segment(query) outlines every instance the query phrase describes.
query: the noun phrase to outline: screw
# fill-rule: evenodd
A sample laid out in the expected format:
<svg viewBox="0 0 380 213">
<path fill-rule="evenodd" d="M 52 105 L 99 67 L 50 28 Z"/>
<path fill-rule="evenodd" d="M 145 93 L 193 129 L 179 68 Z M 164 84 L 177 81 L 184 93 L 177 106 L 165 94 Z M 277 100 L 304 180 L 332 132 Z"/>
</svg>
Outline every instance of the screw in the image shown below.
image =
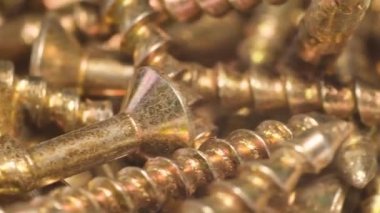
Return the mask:
<svg viewBox="0 0 380 213">
<path fill-rule="evenodd" d="M 188 21 L 197 18 L 203 11 L 209 15 L 218 17 L 226 13 L 232 8 L 237 11 L 242 12 L 246 12 L 261 3 L 261 0 L 250 0 L 246 1 L 236 0 L 232 1 L 220 0 L 215 1 L 205 0 L 191 0 L 187 1 L 175 0 L 150 0 L 149 3 L 154 10 L 161 12 L 166 12 L 172 16 L 176 19 L 180 21 Z M 286 2 L 286 0 L 267 0 L 268 3 L 273 4 L 280 4 Z"/>
<path fill-rule="evenodd" d="M 376 97 L 380 95 L 377 88 L 358 80 L 347 86 L 336 86 L 328 81 L 305 80 L 292 72 L 286 72 L 280 75 L 255 71 L 242 74 L 229 71 L 221 64 L 212 69 L 193 63 L 183 63 L 172 57 L 166 50 L 168 39 L 150 19 L 154 15 L 144 3 L 133 2 L 122 6 L 115 3 L 108 13 L 113 15 L 108 18 L 120 26 L 120 30 L 124 32 L 124 42 L 122 48 L 125 52 L 133 54 L 135 66 L 143 64 L 148 64 L 158 68 L 175 80 L 183 83 L 196 91 L 206 99 L 217 101 L 226 109 L 238 109 L 246 106 L 257 112 L 265 112 L 276 109 L 289 109 L 293 113 L 309 112 L 323 109 L 326 113 L 345 118 L 357 113 L 365 125 L 373 125 L 380 122 L 379 105 Z"/>
<path fill-rule="evenodd" d="M 123 50 L 133 53 L 136 66 L 146 63 L 161 69 L 170 77 L 189 86 L 208 100 L 218 100 L 223 107 L 229 109 L 238 109 L 242 107 L 248 107 L 257 112 L 266 112 L 270 110 L 289 108 L 291 112 L 298 113 L 319 110 L 323 109 L 326 113 L 345 118 L 358 113 L 363 123 L 367 125 L 373 125 L 379 122 L 380 116 L 377 109 L 380 104 L 375 97 L 379 96 L 377 88 L 367 84 L 357 81 L 347 86 L 336 86 L 328 81 L 309 81 L 291 73 L 284 73 L 280 75 L 255 71 L 243 74 L 226 70 L 222 64 L 212 69 L 196 64 L 180 62 L 165 52 L 167 41 L 156 27 L 149 23 L 149 19 L 152 15 L 141 4 L 135 3 L 131 5 L 125 5 L 120 13 L 126 16 L 136 14 L 128 11 L 138 11 L 139 16 L 131 17 L 131 22 L 120 21 L 119 24 L 127 29 L 124 38 L 128 42 L 124 44 Z"/>
<path fill-rule="evenodd" d="M 89 182 L 88 189 L 63 189 L 53 192 L 53 196 L 36 206 L 45 212 L 64 211 L 77 211 L 89 212 L 94 211 L 121 212 L 128 211 L 136 212 L 157 211 L 172 198 L 176 199 L 189 197 L 198 189 L 215 180 L 234 177 L 239 165 L 247 161 L 268 158 L 270 154 L 270 149 L 293 138 L 293 131 L 299 133 L 313 126 L 325 121 L 325 117 L 318 114 L 302 115 L 302 119 L 290 119 L 290 123 L 286 125 L 278 121 L 270 120 L 263 122 L 253 131 L 243 129 L 235 130 L 224 139 L 212 138 L 203 143 L 198 149 L 190 148 L 183 148 L 175 151 L 170 159 L 162 157 L 153 158 L 148 160 L 143 169 L 132 167 L 126 167 L 120 171 L 117 180 L 102 177 L 96 178 Z"/>
<path fill-rule="evenodd" d="M 0 28 L 0 36 L 2 39 L 0 42 L 0 47 L 1 51 L 0 56 L 2 59 L 15 60 L 28 55 L 30 48 L 35 40 L 38 36 L 41 29 L 41 23 L 44 17 L 39 14 L 26 14 L 24 15 L 7 20 Z M 81 35 L 88 38 L 102 38 L 109 33 L 109 29 L 105 24 L 101 23 L 99 12 L 95 5 L 82 3 L 80 4 L 73 4 L 53 11 L 58 20 L 67 31 Z"/>
<path fill-rule="evenodd" d="M 246 106 L 257 112 L 265 112 L 271 110 L 289 108 L 291 112 L 295 113 L 315 111 L 323 109 L 326 113 L 345 118 L 354 114 L 358 113 L 363 123 L 367 125 L 373 125 L 380 122 L 379 105 L 376 97 L 380 95 L 376 87 L 357 81 L 349 86 L 336 86 L 327 81 L 306 80 L 291 72 L 286 72 L 281 75 L 253 71 L 243 74 L 226 70 L 222 64 L 212 69 L 196 64 L 180 62 L 165 52 L 168 39 L 151 20 L 154 15 L 144 3 L 133 2 L 117 7 L 117 3 L 112 6 L 114 10 L 110 9 L 107 13 L 112 14 L 108 19 L 118 24 L 124 35 L 124 42 L 122 48 L 125 52 L 133 54 L 135 66 L 143 64 L 149 64 L 159 68 L 170 77 L 189 86 L 208 100 L 218 100 L 223 107 L 229 109 L 238 109 Z M 334 5 L 339 8 L 347 4 Z"/>
<path fill-rule="evenodd" d="M 378 165 L 377 160 L 377 154 L 375 144 L 370 138 L 361 133 L 358 130 L 353 132 L 338 150 L 334 160 L 334 165 L 337 170 L 339 175 L 349 184 L 357 188 L 363 188 L 375 177 L 377 170 Z"/>
<path fill-rule="evenodd" d="M 30 190 L 37 187 L 43 186 L 74 174 L 87 170 L 91 167 L 96 166 L 138 150 L 154 155 L 167 155 L 180 147 L 189 146 L 199 137 L 208 135 L 201 127 L 205 127 L 205 119 L 194 117 L 196 112 L 192 113 L 197 100 L 195 96 L 185 95 L 180 92 L 175 85 L 149 68 L 143 68 L 138 77 L 137 82 L 130 90 L 131 94 L 118 115 L 103 121 L 43 142 L 28 149 L 22 149 L 10 140 L 0 144 L 2 152 L 0 162 L 0 194 L 11 194 Z"/>
<path fill-rule="evenodd" d="M 134 68 L 127 64 L 121 62 L 118 55 L 100 50 L 92 51 L 89 49 L 82 49 L 78 41 L 74 37 L 70 36 L 60 24 L 56 16 L 50 15 L 42 21 L 40 33 L 33 46 L 31 61 L 30 74 L 37 76 L 42 76 L 50 85 L 54 85 L 58 87 L 74 87 L 88 94 L 95 90 L 115 89 L 124 90 L 127 84 L 131 79 L 134 72 Z M 56 51 L 58 49 L 61 51 Z"/>
<path fill-rule="evenodd" d="M 279 56 L 283 54 L 283 50 L 289 40 L 296 32 L 296 27 L 298 24 L 300 17 L 304 12 L 303 6 L 304 2 L 302 1 L 297 0 L 293 1 L 289 1 L 283 5 L 274 7 L 267 4 L 262 4 L 257 8 L 247 24 L 247 29 L 248 33 L 240 46 L 239 51 L 240 58 L 253 69 L 257 69 L 272 70 Z M 283 21 L 288 20 L 290 21 Z"/>
<path fill-rule="evenodd" d="M 373 142 L 375 139 L 364 133 L 363 133 L 355 127 L 344 141 L 337 151 L 332 164 L 334 168 L 342 179 L 352 186 L 359 188 L 364 188 L 375 176 L 377 169 L 377 152 Z M 308 114 L 299 114 L 292 117 L 289 122 L 292 126 L 296 126 L 297 123 L 308 123 L 302 127 L 298 127 L 302 131 L 294 131 L 295 136 L 306 130 L 305 127 L 308 129 L 313 127 L 317 127 L 320 123 L 326 123 L 335 119 L 334 117 L 324 116 L 314 113 Z M 318 117 L 319 123 L 313 122 L 309 117 Z"/>
<path fill-rule="evenodd" d="M 344 203 L 346 199 L 347 191 L 347 186 L 343 183 L 334 174 L 328 174 L 330 175 L 325 175 L 305 184 L 304 186 L 299 187 L 289 196 L 292 201 L 289 207 L 289 212 L 308 212 L 312 213 L 323 212 L 337 212 L 335 213 L 342 212 Z"/>
<path fill-rule="evenodd" d="M 378 88 L 358 80 L 348 85 L 344 86 L 335 85 L 330 80 L 306 80 L 296 75 L 289 73 L 278 75 L 265 72 L 253 71 L 247 73 L 241 74 L 227 70 L 222 66 L 212 69 L 206 69 L 199 66 L 190 66 L 189 64 L 188 69 L 183 69 L 171 77 L 177 81 L 182 82 L 189 87 L 193 89 L 203 96 L 213 100 L 219 100 L 224 108 L 237 109 L 243 107 L 247 107 L 256 112 L 266 112 L 277 109 L 288 109 L 293 113 L 298 113 L 322 110 L 329 114 L 344 118 L 358 114 L 364 124 L 371 126 L 380 123 L 380 113 L 379 115 L 380 104 L 377 98 L 380 94 Z"/>
<path fill-rule="evenodd" d="M 347 1 L 343 0 L 329 1 L 325 1 L 313 0 L 306 12 L 302 22 L 297 36 L 292 45 L 283 59 L 279 66 L 279 70 L 282 72 L 294 71 L 304 76 L 313 75 L 332 72 L 332 68 L 336 59 L 342 50 L 347 41 L 359 25 L 366 12 L 370 5 L 371 0 L 357 0 Z"/>
<path fill-rule="evenodd" d="M 112 116 L 112 104 L 108 101 L 80 101 L 80 97 L 77 95 L 72 93 L 59 90 L 55 90 L 48 87 L 46 83 L 40 79 L 28 77 L 19 78 L 15 76 L 13 64 L 7 61 L 0 61 L 0 74 L 2 77 L 0 83 L 3 83 L 4 90 L 1 96 L 9 100 L 3 103 L 4 107 L 10 103 L 13 104 L 12 109 L 7 110 L 9 114 L 15 116 L 9 116 L 12 120 L 11 124 L 19 125 L 18 122 L 21 122 L 20 115 L 23 108 L 27 109 L 33 121 L 39 126 L 46 126 L 49 122 L 54 121 L 66 131 L 68 131 L 94 122 L 103 120 Z"/>
<path fill-rule="evenodd" d="M 267 205 L 270 198 L 275 195 L 282 192 L 288 193 L 293 190 L 299 179 L 304 173 L 316 173 L 329 164 L 333 158 L 336 150 L 344 139 L 348 136 L 352 129 L 350 124 L 343 121 L 332 121 L 314 128 L 310 129 L 297 137 L 288 143 L 283 143 L 279 148 L 272 152 L 270 159 L 256 162 L 247 163 L 241 167 L 238 177 L 228 181 L 221 181 L 213 183 L 209 188 L 210 195 L 201 199 L 185 202 L 181 208 L 181 212 L 251 212 L 276 211 Z"/>
</svg>

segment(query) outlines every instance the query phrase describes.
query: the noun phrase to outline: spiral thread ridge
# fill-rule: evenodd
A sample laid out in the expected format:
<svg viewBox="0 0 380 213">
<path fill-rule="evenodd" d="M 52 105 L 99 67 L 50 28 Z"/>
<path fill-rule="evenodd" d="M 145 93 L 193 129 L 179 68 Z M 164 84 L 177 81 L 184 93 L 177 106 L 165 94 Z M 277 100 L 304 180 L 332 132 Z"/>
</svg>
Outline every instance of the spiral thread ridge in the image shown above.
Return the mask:
<svg viewBox="0 0 380 213">
<path fill-rule="evenodd" d="M 47 212 L 56 211 L 66 211 L 70 212 L 74 207 L 83 212 L 95 211 L 119 212 L 128 211 L 157 211 L 167 202 L 169 197 L 173 197 L 176 199 L 185 198 L 193 194 L 199 187 L 204 186 L 216 179 L 221 179 L 230 178 L 234 176 L 238 167 L 244 161 L 269 158 L 269 148 L 292 138 L 292 127 L 299 129 L 303 124 L 292 122 L 290 127 L 278 121 L 269 121 L 265 121 L 258 126 L 255 131 L 241 129 L 233 132 L 225 139 L 221 139 L 213 138 L 203 143 L 198 149 L 188 148 L 183 148 L 174 152 L 171 159 L 160 157 L 153 158 L 148 160 L 143 169 L 135 167 L 127 167 L 119 171 L 117 180 L 103 177 L 96 178 L 89 182 L 88 189 L 71 189 L 65 188 L 54 192 L 52 196 L 43 202 L 38 208 Z"/>
<path fill-rule="evenodd" d="M 246 12 L 261 3 L 261 0 L 198 0 L 190 0 L 186 1 L 176 0 L 150 0 L 150 4 L 153 9 L 157 11 L 165 11 L 176 19 L 180 21 L 189 21 L 194 19 L 198 17 L 203 12 L 209 15 L 217 17 L 223 15 L 232 9 L 241 12 Z M 274 0 L 276 1 L 268 1 L 268 3 L 273 4 L 281 4 L 287 1 L 282 0 Z"/>
<path fill-rule="evenodd" d="M 335 151 L 350 133 L 350 128 L 344 123 L 336 122 L 332 122 L 311 129 L 307 132 L 296 137 L 288 144 L 286 141 L 281 147 L 272 152 L 271 159 L 255 162 L 248 162 L 240 167 L 240 172 L 236 178 L 229 180 L 214 182 L 209 188 L 209 196 L 196 200 L 190 200 L 185 202 L 179 212 L 229 212 L 233 211 L 238 212 L 282 212 L 273 205 L 268 205 L 276 195 L 290 193 L 295 187 L 302 175 L 306 173 L 318 173 L 332 161 Z M 307 149 L 311 142 L 315 147 L 311 150 Z M 337 134 L 342 133 L 336 139 L 332 133 Z M 317 135 L 321 138 L 315 141 L 315 135 Z"/>
</svg>

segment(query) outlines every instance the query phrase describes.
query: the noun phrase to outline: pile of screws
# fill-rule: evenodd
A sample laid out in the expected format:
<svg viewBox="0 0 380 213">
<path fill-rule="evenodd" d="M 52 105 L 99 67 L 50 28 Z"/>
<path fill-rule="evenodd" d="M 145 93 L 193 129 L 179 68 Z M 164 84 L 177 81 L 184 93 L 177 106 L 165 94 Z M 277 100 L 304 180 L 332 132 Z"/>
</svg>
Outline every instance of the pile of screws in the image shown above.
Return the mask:
<svg viewBox="0 0 380 213">
<path fill-rule="evenodd" d="M 380 149 L 380 56 L 380 0 L 111 0 L 0 0 L 0 207 L 2 212 L 183 212 L 188 213 L 247 212 L 324 212 L 380 212 L 380 171 L 378 164 Z"/>
</svg>

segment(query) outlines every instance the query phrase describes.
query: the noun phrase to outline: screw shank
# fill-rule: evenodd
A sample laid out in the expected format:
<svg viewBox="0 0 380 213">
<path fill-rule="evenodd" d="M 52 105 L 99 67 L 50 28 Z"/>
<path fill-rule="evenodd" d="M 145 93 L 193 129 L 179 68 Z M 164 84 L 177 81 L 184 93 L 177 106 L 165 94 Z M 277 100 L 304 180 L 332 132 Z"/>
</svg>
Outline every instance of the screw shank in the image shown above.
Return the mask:
<svg viewBox="0 0 380 213">
<path fill-rule="evenodd" d="M 83 81 L 83 85 L 86 89 L 90 88 L 99 89 L 97 88 L 125 89 L 126 85 L 130 82 L 134 74 L 134 67 L 126 64 L 121 63 L 120 61 L 111 54 L 104 53 L 102 54 L 90 54 L 86 64 L 86 68 Z M 110 70 L 106 73 L 105 70 Z M 79 84 L 82 82 L 76 82 Z M 76 86 L 82 86 L 81 84 Z"/>
<path fill-rule="evenodd" d="M 35 179 L 40 181 L 37 185 L 44 185 L 56 181 L 60 179 L 86 170 L 93 166 L 98 165 L 127 154 L 138 145 L 138 139 L 136 136 L 137 131 L 134 125 L 132 118 L 127 115 L 122 113 L 108 120 L 90 126 L 44 142 L 34 147 L 29 150 L 30 156 L 33 162 L 33 169 L 35 173 Z"/>
</svg>

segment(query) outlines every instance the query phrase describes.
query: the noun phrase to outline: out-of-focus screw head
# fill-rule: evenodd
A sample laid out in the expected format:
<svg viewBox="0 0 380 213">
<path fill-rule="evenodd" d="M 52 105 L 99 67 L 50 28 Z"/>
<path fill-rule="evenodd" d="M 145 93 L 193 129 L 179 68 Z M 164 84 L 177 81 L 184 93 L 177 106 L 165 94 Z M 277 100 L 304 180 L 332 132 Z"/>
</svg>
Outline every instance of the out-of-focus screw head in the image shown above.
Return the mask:
<svg viewBox="0 0 380 213">
<path fill-rule="evenodd" d="M 48 82 L 50 86 L 61 88 L 62 87 L 73 87 L 85 93 L 98 94 L 105 90 L 116 90 L 123 93 L 127 85 L 131 83 L 130 81 L 135 71 L 134 67 L 122 61 L 117 53 L 113 52 L 108 52 L 101 49 L 82 48 L 77 40 L 67 31 L 63 27 L 60 23 L 57 16 L 51 14 L 43 19 L 41 26 L 41 30 L 38 37 L 33 44 L 31 60 L 30 73 L 35 76 L 41 76 Z"/>
<path fill-rule="evenodd" d="M 343 206 L 346 196 L 347 191 L 346 189 L 347 187 L 334 175 L 326 175 L 328 176 L 323 176 L 295 190 L 289 198 L 293 199 L 292 204 L 289 209 L 289 212 L 324 212 L 337 213 L 342 212 Z"/>
<path fill-rule="evenodd" d="M 324 168 L 333 160 L 334 154 L 341 144 L 343 139 L 347 138 L 353 130 L 353 126 L 351 123 L 339 120 L 335 121 L 332 121 L 318 127 L 316 132 L 313 127 L 310 131 L 313 131 L 313 135 L 309 133 L 309 130 L 301 134 L 292 141 L 292 143 L 295 147 L 294 149 L 302 153 L 306 159 L 308 166 L 309 172 L 317 173 L 323 168 Z M 336 136 L 340 133 L 339 137 Z"/>
<path fill-rule="evenodd" d="M 335 166 L 338 170 L 344 180 L 351 185 L 358 188 L 363 188 L 375 177 L 378 165 L 377 160 L 376 148 L 374 146 L 368 138 L 357 132 L 353 134 L 343 143 L 338 152 L 335 158 Z"/>
<path fill-rule="evenodd" d="M 85 76 L 81 76 L 81 63 L 82 57 L 80 45 L 75 39 L 64 30 L 52 14 L 43 19 L 39 35 L 33 44 L 33 48 L 30 67 L 30 73 L 37 76 L 42 76 L 50 82 L 54 82 L 55 85 L 60 86 L 70 86 L 72 81 L 79 81 Z"/>
</svg>

